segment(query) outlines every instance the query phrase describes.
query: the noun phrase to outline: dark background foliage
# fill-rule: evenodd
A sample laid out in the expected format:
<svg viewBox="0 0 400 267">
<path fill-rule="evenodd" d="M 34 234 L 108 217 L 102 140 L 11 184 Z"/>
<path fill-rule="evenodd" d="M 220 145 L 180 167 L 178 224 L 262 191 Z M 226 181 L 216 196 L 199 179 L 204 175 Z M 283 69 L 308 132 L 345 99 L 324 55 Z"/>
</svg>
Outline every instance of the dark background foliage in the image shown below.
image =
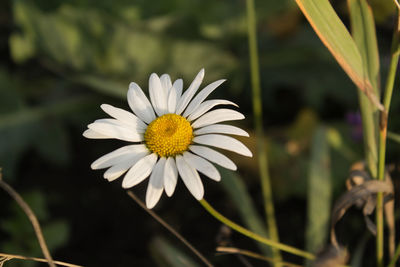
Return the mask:
<svg viewBox="0 0 400 267">
<path fill-rule="evenodd" d="M 167 255 L 181 255 L 191 262 L 198 260 L 188 250 L 129 198 L 118 180 L 110 184 L 103 179 L 101 171 L 92 171 L 89 166 L 95 159 L 121 146 L 123 142 L 112 140 L 87 140 L 81 136 L 89 122 L 105 116 L 99 107 L 103 102 L 127 109 L 126 94 L 129 82 L 134 81 L 146 89 L 149 75 L 153 72 L 170 74 L 173 79 L 182 77 L 186 88 L 201 68 L 206 69 L 205 84 L 226 77 L 227 82 L 213 94 L 213 98 L 224 98 L 237 102 L 247 119 L 238 124 L 251 133 L 251 137 L 242 140 L 255 152 L 253 129 L 245 8 L 245 1 L 178 0 L 136 1 L 85 0 L 81 1 L 15 0 L 0 2 L 0 161 L 4 180 L 12 185 L 32 207 L 41 222 L 46 239 L 54 258 L 88 266 L 164 266 L 174 263 Z M 306 189 L 310 161 L 310 148 L 315 130 L 322 125 L 328 127 L 330 139 L 340 142 L 330 154 L 333 201 L 345 189 L 344 184 L 351 163 L 362 159 L 362 134 L 358 121 L 348 117 L 358 113 L 357 91 L 306 22 L 292 0 L 278 1 L 256 1 L 264 119 L 277 217 L 281 241 L 299 247 L 305 247 L 307 200 L 311 193 Z M 221 231 L 221 224 L 208 215 L 180 182 L 172 198 L 163 197 L 154 210 L 176 229 L 218 266 L 242 266 L 241 259 L 235 256 L 215 255 L 215 251 Z M 262 198 L 256 160 L 230 155 L 239 165 L 238 174 L 224 173 L 225 182 L 218 184 L 204 179 L 206 198 L 222 213 L 242 224 L 246 221 L 236 203 L 232 177 L 242 182 L 247 189 L 258 214 L 263 215 Z M 1 191 L 0 252 L 30 256 L 42 256 L 29 221 L 19 208 L 5 193 Z M 362 244 L 367 246 L 360 253 L 374 252 L 374 244 L 358 211 L 354 208 L 338 226 L 339 240 L 348 246 L 351 254 L 355 254 Z M 375 13 L 383 78 L 387 67 L 394 11 L 391 1 L 371 1 Z M 399 108 L 400 98 L 395 89 L 389 127 L 392 132 L 400 132 Z M 227 238 L 232 245 L 258 251 L 258 247 L 250 240 L 232 232 Z M 399 144 L 388 141 L 388 163 L 398 163 Z M 332 1 L 346 24 L 347 12 L 345 1 Z M 4 266 L 31 266 L 39 264 L 14 260 Z M 146 182 L 132 189 L 143 200 Z M 286 259 L 301 263 L 301 259 L 288 255 Z M 249 260 L 255 266 L 262 266 L 264 262 Z M 367 257 L 364 267 L 374 260 Z"/>
</svg>

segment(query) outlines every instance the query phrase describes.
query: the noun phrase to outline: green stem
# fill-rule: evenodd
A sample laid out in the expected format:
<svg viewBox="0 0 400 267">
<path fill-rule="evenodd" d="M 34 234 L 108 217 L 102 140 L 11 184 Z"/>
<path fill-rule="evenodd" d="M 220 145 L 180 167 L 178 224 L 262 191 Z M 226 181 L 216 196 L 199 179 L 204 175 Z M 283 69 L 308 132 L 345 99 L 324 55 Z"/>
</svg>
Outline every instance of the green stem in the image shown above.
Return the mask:
<svg viewBox="0 0 400 267">
<path fill-rule="evenodd" d="M 395 267 L 397 259 L 399 258 L 400 254 L 400 243 L 397 247 L 395 254 L 387 267 Z"/>
<path fill-rule="evenodd" d="M 392 46 L 391 59 L 384 93 L 384 97 L 383 101 L 384 109 L 381 113 L 380 120 L 379 143 L 378 171 L 378 180 L 384 180 L 385 174 L 385 161 L 386 145 L 388 117 L 393 89 L 399 58 L 398 48 L 399 44 L 398 38 L 399 32 L 398 23 L 394 33 Z M 377 197 L 376 222 L 377 226 L 376 251 L 377 259 L 377 267 L 383 267 L 384 263 L 384 257 L 383 242 L 384 238 L 383 207 L 383 194 L 378 192 Z"/>
<path fill-rule="evenodd" d="M 364 145 L 365 157 L 368 169 L 370 172 L 372 177 L 376 179 L 378 175 L 377 165 L 378 161 L 377 151 L 378 129 L 378 120 L 374 120 L 376 112 L 371 102 L 365 94 L 358 89 L 360 109 L 362 118 L 362 123 L 364 139 Z"/>
<path fill-rule="evenodd" d="M 213 216 L 218 220 L 232 229 L 248 237 L 279 250 L 285 251 L 292 254 L 300 256 L 307 259 L 314 259 L 315 257 L 314 255 L 308 252 L 298 249 L 294 247 L 277 242 L 261 236 L 235 223 L 224 216 L 217 211 L 204 199 L 199 201 L 202 206 Z"/>
<path fill-rule="evenodd" d="M 253 0 L 247 0 L 247 14 L 248 36 L 250 55 L 251 80 L 252 86 L 252 94 L 253 112 L 255 125 L 257 145 L 258 164 L 260 173 L 262 190 L 264 202 L 268 231 L 270 238 L 276 242 L 279 242 L 279 238 L 275 215 L 270 178 L 268 168 L 268 160 L 267 153 L 263 138 L 264 138 L 262 107 L 262 101 L 259 71 L 256 29 L 256 20 L 255 9 Z M 281 256 L 278 250 L 273 250 L 274 257 L 277 261 L 281 261 Z"/>
</svg>

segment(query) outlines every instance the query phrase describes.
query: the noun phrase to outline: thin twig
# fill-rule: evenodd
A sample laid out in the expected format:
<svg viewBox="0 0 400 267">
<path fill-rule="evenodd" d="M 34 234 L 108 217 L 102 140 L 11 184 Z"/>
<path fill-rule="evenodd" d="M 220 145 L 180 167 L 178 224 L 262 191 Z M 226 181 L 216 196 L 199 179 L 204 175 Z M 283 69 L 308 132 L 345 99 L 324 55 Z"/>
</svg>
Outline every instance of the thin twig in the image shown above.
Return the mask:
<svg viewBox="0 0 400 267">
<path fill-rule="evenodd" d="M 192 251 L 203 263 L 209 267 L 210 267 L 214 266 L 195 248 L 182 236 L 167 223 L 153 211 L 147 208 L 143 202 L 132 192 L 131 191 L 127 191 L 128 196 L 129 196 L 141 207 L 148 213 L 157 221 L 162 225 L 169 231 L 174 235 Z"/>
<path fill-rule="evenodd" d="M 38 240 L 39 244 L 44 255 L 50 267 L 54 267 L 56 266 L 51 256 L 49 251 L 42 233 L 40 225 L 34 213 L 29 206 L 17 192 L 9 185 L 4 181 L 3 182 L 1 170 L 0 168 L 0 187 L 4 189 L 17 203 L 23 210 L 31 222 Z"/>
<path fill-rule="evenodd" d="M 246 250 L 233 247 L 217 247 L 215 251 L 220 252 L 234 254 L 238 254 L 247 256 L 253 258 L 269 262 L 274 263 L 278 263 L 288 267 L 301 267 L 301 265 L 299 265 L 287 262 L 282 261 L 278 261 L 272 258 L 261 255 L 251 251 Z"/>
<path fill-rule="evenodd" d="M 0 253 L 0 257 L 4 257 L 6 260 L 7 261 L 13 259 L 30 260 L 40 262 L 48 262 L 48 260 L 46 259 L 33 257 L 29 257 L 25 256 L 12 254 Z M 84 266 L 68 263 L 60 261 L 53 261 L 54 263 L 62 266 L 71 267 L 82 267 Z"/>
</svg>

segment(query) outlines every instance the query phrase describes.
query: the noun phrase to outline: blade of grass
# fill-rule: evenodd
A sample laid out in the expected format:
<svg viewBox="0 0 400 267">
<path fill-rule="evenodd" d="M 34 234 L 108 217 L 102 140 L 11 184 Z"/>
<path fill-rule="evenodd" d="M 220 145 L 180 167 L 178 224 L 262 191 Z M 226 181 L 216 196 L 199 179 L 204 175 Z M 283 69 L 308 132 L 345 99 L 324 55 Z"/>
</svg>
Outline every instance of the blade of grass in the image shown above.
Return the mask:
<svg viewBox="0 0 400 267">
<path fill-rule="evenodd" d="M 400 255 L 400 243 L 399 243 L 396 249 L 396 251 L 388 266 L 389 267 L 394 267 L 396 266 L 396 262 L 398 259 Z"/>
<path fill-rule="evenodd" d="M 351 264 L 349 264 L 353 267 L 362 267 L 363 265 L 363 261 L 365 257 L 365 248 L 369 239 L 370 239 L 371 235 L 369 232 L 366 232 L 360 240 L 356 246 L 354 251 L 352 254 Z"/>
<path fill-rule="evenodd" d="M 380 76 L 379 72 L 380 68 L 378 47 L 373 14 L 371 8 L 366 0 L 348 0 L 347 2 L 349 7 L 352 35 L 356 45 L 358 48 L 362 60 L 362 64 L 364 68 L 364 73 L 369 79 L 376 95 L 380 96 Z"/>
<path fill-rule="evenodd" d="M 274 208 L 272 192 L 268 166 L 268 161 L 266 148 L 263 139 L 264 135 L 263 124 L 261 89 L 259 72 L 258 51 L 257 47 L 256 24 L 256 17 L 254 4 L 254 0 L 247 0 L 246 3 L 247 14 L 248 34 L 250 57 L 251 80 L 252 86 L 252 96 L 253 110 L 257 144 L 257 153 L 259 169 L 260 173 L 262 190 L 268 230 L 271 239 L 276 242 L 279 242 L 279 238 Z M 280 261 L 282 260 L 279 250 L 273 249 L 273 255 L 275 260 Z M 279 264 L 275 264 L 275 266 L 280 266 Z"/>
<path fill-rule="evenodd" d="M 400 134 L 395 133 L 388 131 L 387 133 L 387 137 L 393 141 L 396 141 L 394 142 L 400 143 Z"/>
<path fill-rule="evenodd" d="M 126 98 L 127 86 L 125 86 L 120 83 L 113 81 L 112 80 L 99 77 L 92 75 L 79 75 L 81 76 L 76 76 L 71 78 L 71 80 L 80 84 L 82 84 L 91 88 L 99 92 L 100 93 L 108 95 L 119 98 Z"/>
<path fill-rule="evenodd" d="M 373 89 L 371 81 L 364 74 L 363 62 L 359 51 L 356 45 L 348 31 L 336 13 L 328 0 L 296 0 L 296 2 L 307 19 L 321 40 L 350 78 L 357 86 L 379 109 L 384 109 Z"/>
<path fill-rule="evenodd" d="M 246 188 L 245 184 L 240 177 L 236 172 L 230 171 L 224 168 L 218 168 L 222 176 L 221 183 L 224 188 L 238 209 L 240 215 L 246 227 L 252 231 L 264 237 L 268 237 L 265 227 L 253 204 L 250 196 Z M 257 242 L 261 251 L 268 256 L 272 255 L 270 247 L 267 246 L 261 243 Z"/>
<path fill-rule="evenodd" d="M 329 222 L 331 208 L 332 188 L 330 173 L 330 164 L 329 147 L 327 137 L 327 130 L 323 127 L 318 127 L 314 133 L 311 151 L 311 159 L 308 179 L 307 216 L 306 243 L 307 252 L 308 251 L 315 253 L 319 250 L 326 244 L 328 236 Z M 310 266 L 310 261 L 306 263 Z"/>
</svg>

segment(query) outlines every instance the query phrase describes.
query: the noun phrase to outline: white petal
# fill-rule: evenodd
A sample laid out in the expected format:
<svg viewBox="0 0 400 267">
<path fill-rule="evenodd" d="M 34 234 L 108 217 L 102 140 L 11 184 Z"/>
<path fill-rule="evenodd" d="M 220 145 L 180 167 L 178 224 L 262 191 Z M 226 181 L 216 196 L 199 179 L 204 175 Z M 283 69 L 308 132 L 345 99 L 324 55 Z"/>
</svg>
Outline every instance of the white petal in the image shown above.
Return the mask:
<svg viewBox="0 0 400 267">
<path fill-rule="evenodd" d="M 216 133 L 229 134 L 233 135 L 246 136 L 248 137 L 249 135 L 247 132 L 237 127 L 229 125 L 219 124 L 212 124 L 196 130 L 194 132 L 195 135 L 198 135 L 212 133 Z"/>
<path fill-rule="evenodd" d="M 108 180 L 109 182 L 113 181 L 121 176 L 139 160 L 149 154 L 149 153 L 150 152 L 146 151 L 132 156 L 127 157 L 122 161 L 109 168 L 104 174 L 104 178 Z"/>
<path fill-rule="evenodd" d="M 114 138 L 126 141 L 136 142 L 143 141 L 143 134 L 138 132 L 136 129 L 132 128 L 131 129 L 126 127 L 117 120 L 111 119 L 103 119 L 101 120 L 96 120 L 95 122 L 88 125 L 88 128 L 102 135 L 108 136 Z"/>
<path fill-rule="evenodd" d="M 181 79 L 177 79 L 173 84 L 173 86 L 175 89 L 177 93 L 176 96 L 177 94 L 177 99 L 176 103 L 178 103 L 182 95 L 183 87 L 183 80 Z"/>
<path fill-rule="evenodd" d="M 193 140 L 193 142 L 201 144 L 206 145 L 212 146 L 232 151 L 245 156 L 252 157 L 252 154 L 250 150 L 243 144 L 239 141 L 231 137 L 222 135 L 214 134 L 208 134 L 210 135 L 206 135 L 196 136 Z"/>
<path fill-rule="evenodd" d="M 106 118 L 104 119 L 98 119 L 93 122 L 96 123 L 105 123 L 113 125 L 122 127 L 129 128 L 129 126 L 118 120 L 116 119 Z"/>
<path fill-rule="evenodd" d="M 189 87 L 182 96 L 179 101 L 178 106 L 177 104 L 176 114 L 180 115 L 184 110 L 187 106 L 194 95 L 198 89 L 204 77 L 204 69 L 201 69 Z"/>
<path fill-rule="evenodd" d="M 169 91 L 168 100 L 168 112 L 171 113 L 175 113 L 177 104 L 179 101 L 182 93 L 183 83 L 182 79 L 179 79 L 175 81 L 173 85 Z"/>
<path fill-rule="evenodd" d="M 114 107 L 110 105 L 106 104 L 102 104 L 101 107 L 105 112 L 114 118 L 122 122 L 123 123 L 135 128 L 136 129 L 145 131 L 147 125 L 132 113 L 122 109 Z"/>
<path fill-rule="evenodd" d="M 139 145 L 131 145 L 122 147 L 111 152 L 101 157 L 92 163 L 91 166 L 92 169 L 100 169 L 109 167 L 125 160 L 129 158 L 130 156 L 143 155 L 143 153 L 149 153 L 147 148 L 143 145 L 141 144 L 137 144 Z"/>
<path fill-rule="evenodd" d="M 129 89 L 127 95 L 128 103 L 130 107 L 137 116 L 143 121 L 148 124 L 153 121 L 156 117 L 155 116 L 154 111 L 149 101 L 142 90 L 136 83 L 132 82 L 131 84 L 130 82 Z"/>
<path fill-rule="evenodd" d="M 212 179 L 216 181 L 220 181 L 221 179 L 220 173 L 218 171 L 215 166 L 208 161 L 203 158 L 200 157 L 189 152 L 185 152 L 184 151 L 183 156 L 186 162 L 200 172 Z"/>
<path fill-rule="evenodd" d="M 172 157 L 168 157 L 170 158 L 167 158 L 164 170 L 164 186 L 166 194 L 170 197 L 173 194 L 176 187 L 178 177 L 178 173 L 175 161 Z"/>
<path fill-rule="evenodd" d="M 189 148 L 190 150 L 200 156 L 225 168 L 232 170 L 237 170 L 237 168 L 234 162 L 227 157 L 221 153 L 214 150 L 208 147 L 203 146 L 191 145 Z"/>
<path fill-rule="evenodd" d="M 211 100 L 205 101 L 195 110 L 192 113 L 188 118 L 189 121 L 192 121 L 196 119 L 201 116 L 212 108 L 218 105 L 233 105 L 237 107 L 238 106 L 234 103 L 230 101 L 226 100 L 214 99 L 216 100 Z"/>
<path fill-rule="evenodd" d="M 111 137 L 98 133 L 90 129 L 87 129 L 83 134 L 84 137 L 91 139 L 106 139 L 111 138 Z"/>
<path fill-rule="evenodd" d="M 202 199 L 204 194 L 204 190 L 202 182 L 197 171 L 187 163 L 181 155 L 177 155 L 176 158 L 176 162 L 178 171 L 185 185 L 191 193 L 197 200 L 201 200 Z"/>
<path fill-rule="evenodd" d="M 165 158 L 161 158 L 156 164 L 154 167 L 153 171 L 150 176 L 146 194 L 146 205 L 148 209 L 151 209 L 156 205 L 160 198 L 162 194 L 163 190 L 163 180 L 164 168 L 166 160 Z"/>
<path fill-rule="evenodd" d="M 173 86 L 172 88 L 169 92 L 168 99 L 168 112 L 171 113 L 175 113 L 177 100 L 177 92 Z"/>
<path fill-rule="evenodd" d="M 161 84 L 166 92 L 169 92 L 172 86 L 172 83 L 169 75 L 167 74 L 162 74 L 160 78 Z"/>
<path fill-rule="evenodd" d="M 234 110 L 228 109 L 216 109 L 205 114 L 196 120 L 192 125 L 193 128 L 199 128 L 208 125 L 224 121 L 236 120 L 245 119 L 244 115 Z"/>
<path fill-rule="evenodd" d="M 167 92 L 168 92 L 162 85 L 159 77 L 154 73 L 153 72 L 150 76 L 149 81 L 149 89 L 150 99 L 152 104 L 155 111 L 158 116 L 161 116 L 167 113 L 167 96 L 168 96 Z"/>
<path fill-rule="evenodd" d="M 210 84 L 200 91 L 196 97 L 192 100 L 185 111 L 183 115 L 185 117 L 189 116 L 193 111 L 197 109 L 200 105 L 207 97 L 210 94 L 220 85 L 227 80 L 219 80 Z"/>
<path fill-rule="evenodd" d="M 155 164 L 157 160 L 157 155 L 153 153 L 151 154 L 146 156 L 139 160 L 128 172 L 125 176 L 122 183 L 122 187 L 125 188 L 130 188 L 136 185 L 141 182 L 149 176 L 152 171 Z"/>
</svg>

